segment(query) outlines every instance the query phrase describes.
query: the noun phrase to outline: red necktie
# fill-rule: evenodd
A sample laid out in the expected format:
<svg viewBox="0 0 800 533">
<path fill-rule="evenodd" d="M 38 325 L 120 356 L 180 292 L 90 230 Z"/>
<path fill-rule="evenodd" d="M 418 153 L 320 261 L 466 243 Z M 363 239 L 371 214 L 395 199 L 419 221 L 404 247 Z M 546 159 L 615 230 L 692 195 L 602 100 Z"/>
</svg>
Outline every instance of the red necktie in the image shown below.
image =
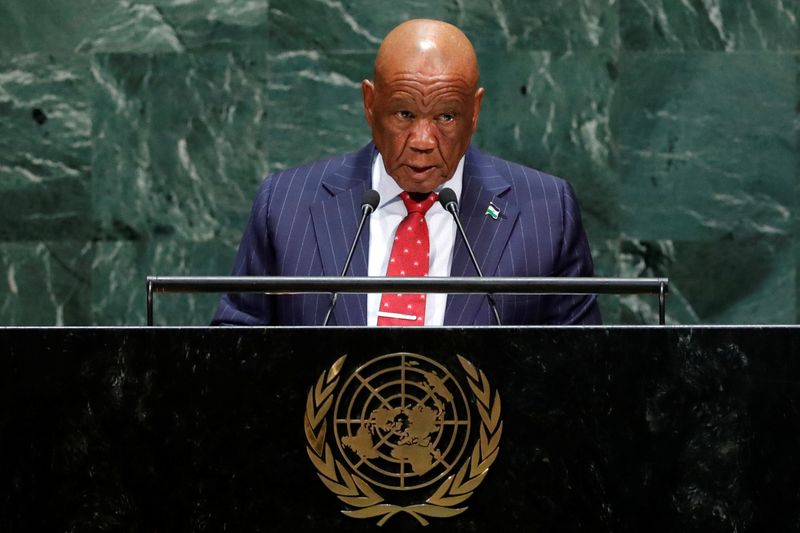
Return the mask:
<svg viewBox="0 0 800 533">
<path fill-rule="evenodd" d="M 409 212 L 397 227 L 386 276 L 417 277 L 427 276 L 429 267 L 429 235 L 425 214 L 437 200 L 437 194 L 432 192 L 426 197 L 421 194 L 414 193 L 415 198 L 405 191 L 400 196 Z M 377 326 L 424 326 L 426 299 L 425 294 L 410 294 L 388 293 L 382 295 L 377 322 Z"/>
</svg>

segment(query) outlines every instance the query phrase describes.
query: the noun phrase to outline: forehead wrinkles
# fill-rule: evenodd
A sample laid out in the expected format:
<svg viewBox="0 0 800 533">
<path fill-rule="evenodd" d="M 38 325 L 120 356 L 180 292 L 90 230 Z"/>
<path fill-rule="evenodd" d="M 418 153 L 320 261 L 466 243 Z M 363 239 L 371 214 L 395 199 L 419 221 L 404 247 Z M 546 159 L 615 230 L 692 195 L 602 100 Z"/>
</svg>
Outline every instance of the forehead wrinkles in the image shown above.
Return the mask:
<svg viewBox="0 0 800 533">
<path fill-rule="evenodd" d="M 452 96 L 462 100 L 466 98 L 471 94 L 470 85 L 464 77 L 455 75 L 420 79 L 419 75 L 415 73 L 404 73 L 384 82 L 388 97 L 405 93 L 429 106 L 433 100 L 444 97 Z"/>
</svg>

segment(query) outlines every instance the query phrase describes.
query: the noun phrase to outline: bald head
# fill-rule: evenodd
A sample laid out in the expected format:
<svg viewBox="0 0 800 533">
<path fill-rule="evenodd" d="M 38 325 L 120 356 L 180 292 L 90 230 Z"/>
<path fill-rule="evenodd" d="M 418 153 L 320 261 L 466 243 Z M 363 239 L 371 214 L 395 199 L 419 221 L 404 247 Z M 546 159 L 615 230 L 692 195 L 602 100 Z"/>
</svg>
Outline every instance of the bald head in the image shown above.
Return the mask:
<svg viewBox="0 0 800 533">
<path fill-rule="evenodd" d="M 446 22 L 426 19 L 415 19 L 402 23 L 391 31 L 385 38 L 380 47 L 375 60 L 374 71 L 375 82 L 379 82 L 391 77 L 398 72 L 416 72 L 426 75 L 433 76 L 449 73 L 460 73 L 476 90 L 479 76 L 477 57 L 470 41 L 460 29 Z"/>
</svg>

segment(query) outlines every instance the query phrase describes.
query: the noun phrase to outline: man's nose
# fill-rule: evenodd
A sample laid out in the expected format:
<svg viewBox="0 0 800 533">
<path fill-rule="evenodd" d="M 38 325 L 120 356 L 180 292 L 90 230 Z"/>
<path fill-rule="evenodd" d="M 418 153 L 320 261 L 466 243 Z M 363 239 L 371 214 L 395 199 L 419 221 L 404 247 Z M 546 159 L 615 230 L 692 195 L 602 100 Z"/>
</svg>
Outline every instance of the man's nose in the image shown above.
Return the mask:
<svg viewBox="0 0 800 533">
<path fill-rule="evenodd" d="M 418 152 L 427 153 L 433 151 L 436 145 L 434 129 L 435 127 L 431 120 L 425 119 L 419 119 L 414 122 L 409 140 L 409 147 L 413 150 Z"/>
</svg>

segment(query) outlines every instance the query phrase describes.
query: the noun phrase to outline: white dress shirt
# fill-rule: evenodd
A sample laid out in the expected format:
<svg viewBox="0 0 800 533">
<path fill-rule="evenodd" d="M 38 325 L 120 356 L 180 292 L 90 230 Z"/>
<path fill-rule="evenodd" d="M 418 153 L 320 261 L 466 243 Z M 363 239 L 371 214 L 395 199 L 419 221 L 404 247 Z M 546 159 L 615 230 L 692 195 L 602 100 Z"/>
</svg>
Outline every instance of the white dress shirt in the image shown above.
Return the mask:
<svg viewBox="0 0 800 533">
<path fill-rule="evenodd" d="M 396 229 L 408 213 L 400 196 L 402 190 L 396 182 L 386 171 L 382 157 L 378 152 L 372 167 L 372 186 L 380 195 L 380 204 L 370 218 L 370 230 L 368 276 L 385 276 L 387 270 Z M 440 203 L 436 202 L 425 215 L 428 226 L 430 246 L 429 269 L 428 277 L 448 277 L 450 273 L 457 228 L 451 214 L 444 210 Z M 426 301 L 425 325 L 443 325 L 447 294 L 427 294 Z M 451 188 L 459 200 L 462 188 L 464 157 L 462 157 L 453 176 L 434 191 L 438 192 L 445 187 Z M 382 293 L 367 294 L 367 325 L 376 326 Z"/>
</svg>

